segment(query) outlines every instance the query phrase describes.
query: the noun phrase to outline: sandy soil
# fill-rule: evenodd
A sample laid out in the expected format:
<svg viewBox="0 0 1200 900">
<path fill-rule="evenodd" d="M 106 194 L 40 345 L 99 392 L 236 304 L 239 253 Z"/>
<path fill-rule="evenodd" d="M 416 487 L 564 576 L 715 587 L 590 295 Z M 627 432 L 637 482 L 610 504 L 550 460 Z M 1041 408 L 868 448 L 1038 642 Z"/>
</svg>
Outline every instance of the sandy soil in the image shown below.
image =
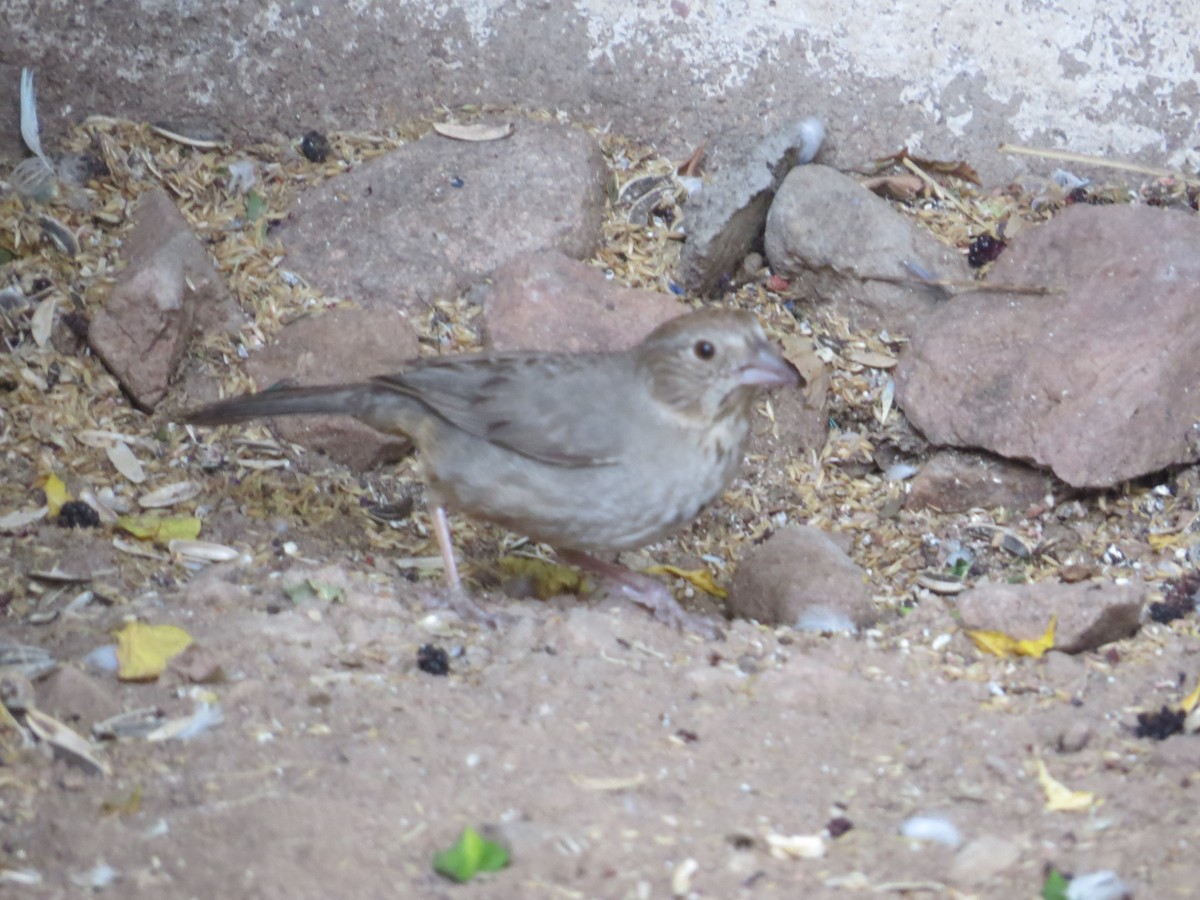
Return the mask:
<svg viewBox="0 0 1200 900">
<path fill-rule="evenodd" d="M 158 897 L 667 897 L 820 897 L 873 892 L 900 896 L 1037 897 L 1048 865 L 1073 873 L 1113 868 L 1144 897 L 1192 896 L 1200 873 L 1195 851 L 1200 742 L 1182 735 L 1160 742 L 1134 738 L 1135 711 L 1178 700 L 1197 675 L 1195 625 L 1147 626 L 1132 640 L 1077 658 L 1053 652 L 1040 661 L 982 658 L 957 631 L 948 608 L 932 601 L 862 637 L 822 637 L 734 622 L 721 643 L 676 634 L 634 607 L 593 599 L 544 603 L 490 595 L 481 599 L 506 617 L 493 631 L 425 605 L 438 591 L 388 574 L 387 563 L 308 565 L 337 537 L 298 529 L 287 536 L 302 549 L 296 556 L 217 565 L 190 579 L 167 578 L 125 606 L 93 605 L 43 626 L 6 623 L 4 638 L 44 646 L 70 668 L 36 685 L 39 706 L 85 734 L 94 720 L 126 708 L 157 707 L 168 717 L 190 713 L 194 687 L 177 667 L 152 684 L 119 684 L 113 675 L 80 670 L 77 662 L 131 614 L 184 626 L 202 648 L 185 668 L 194 676 L 221 672 L 212 685 L 224 722 L 189 741 L 111 743 L 101 749 L 113 775 L 90 776 L 38 746 L 12 753 L 0 773 L 2 861 L 11 870 L 40 873 L 40 885 L 0 889 L 5 896 L 79 896 L 89 880 L 116 873 L 111 895 Z M 490 829 L 512 848 L 512 866 L 460 887 L 433 874 L 431 859 L 467 826 Z M 38 534 L 6 540 L 13 563 L 27 571 L 53 558 L 100 569 L 113 551 L 101 535 L 42 526 Z M 1094 802 L 1079 812 L 1048 812 L 1036 761 L 1072 790 L 1095 792 Z M 961 833 L 961 849 L 900 836 L 901 823 L 915 815 L 943 817 Z M 786 858 L 780 839 L 827 830 L 820 859 Z M 280 588 L 306 579 L 340 589 L 340 600 L 289 599 Z M 448 652 L 450 674 L 436 677 L 417 668 L 418 649 L 428 643 Z M 225 525 L 251 546 L 272 546 L 269 523 L 228 520 Z"/>
</svg>

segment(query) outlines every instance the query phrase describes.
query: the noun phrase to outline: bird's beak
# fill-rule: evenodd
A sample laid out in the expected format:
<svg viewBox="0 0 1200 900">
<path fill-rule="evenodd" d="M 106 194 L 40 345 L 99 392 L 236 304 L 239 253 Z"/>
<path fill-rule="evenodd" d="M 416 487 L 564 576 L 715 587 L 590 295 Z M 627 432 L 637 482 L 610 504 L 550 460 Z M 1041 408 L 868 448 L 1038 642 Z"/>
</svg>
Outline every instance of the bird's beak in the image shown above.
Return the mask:
<svg viewBox="0 0 1200 900">
<path fill-rule="evenodd" d="M 751 360 L 742 366 L 739 372 L 739 383 L 744 386 L 773 387 L 791 387 L 805 385 L 805 380 L 797 368 L 782 355 L 776 347 L 766 343 L 758 345 Z"/>
</svg>

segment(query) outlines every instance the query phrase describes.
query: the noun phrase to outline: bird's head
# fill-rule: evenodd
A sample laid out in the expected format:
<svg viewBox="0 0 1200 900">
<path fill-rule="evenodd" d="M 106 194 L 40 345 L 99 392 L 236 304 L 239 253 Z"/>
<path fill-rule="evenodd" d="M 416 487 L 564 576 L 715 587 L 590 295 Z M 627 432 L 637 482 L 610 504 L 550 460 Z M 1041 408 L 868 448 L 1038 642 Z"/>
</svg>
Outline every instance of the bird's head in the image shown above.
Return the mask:
<svg viewBox="0 0 1200 900">
<path fill-rule="evenodd" d="M 718 421 L 729 415 L 745 411 L 759 391 L 775 387 L 798 386 L 802 381 L 799 372 L 766 337 L 756 316 L 743 310 L 707 309 L 677 317 L 658 327 L 634 350 L 639 370 L 645 374 L 653 396 L 682 415 L 704 421 Z"/>
</svg>

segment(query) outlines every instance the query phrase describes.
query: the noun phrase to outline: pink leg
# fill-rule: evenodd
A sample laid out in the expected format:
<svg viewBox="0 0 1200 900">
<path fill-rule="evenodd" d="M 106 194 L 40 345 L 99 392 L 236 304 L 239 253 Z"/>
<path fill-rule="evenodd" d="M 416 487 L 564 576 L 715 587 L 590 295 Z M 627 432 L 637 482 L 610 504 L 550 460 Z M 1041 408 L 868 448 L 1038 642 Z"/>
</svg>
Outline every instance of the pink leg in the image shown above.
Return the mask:
<svg viewBox="0 0 1200 900">
<path fill-rule="evenodd" d="M 458 571 L 446 513 L 444 507 L 438 506 L 432 510 L 433 528 L 443 562 L 448 597 L 443 603 L 465 621 L 474 621 L 492 628 L 497 628 L 501 620 L 497 616 L 484 610 L 469 597 L 462 585 Z"/>
<path fill-rule="evenodd" d="M 456 562 L 445 509 L 438 505 L 433 511 L 433 524 L 435 536 L 444 565 L 444 574 L 448 587 L 454 590 L 461 590 L 461 583 Z"/>
<path fill-rule="evenodd" d="M 640 574 L 620 565 L 603 561 L 580 551 L 558 550 L 558 555 L 567 563 L 597 574 L 616 586 L 622 595 L 650 611 L 656 620 L 681 630 L 689 630 L 709 639 L 724 638 L 724 632 L 711 618 L 690 613 L 683 609 L 668 588 L 660 581 Z"/>
</svg>

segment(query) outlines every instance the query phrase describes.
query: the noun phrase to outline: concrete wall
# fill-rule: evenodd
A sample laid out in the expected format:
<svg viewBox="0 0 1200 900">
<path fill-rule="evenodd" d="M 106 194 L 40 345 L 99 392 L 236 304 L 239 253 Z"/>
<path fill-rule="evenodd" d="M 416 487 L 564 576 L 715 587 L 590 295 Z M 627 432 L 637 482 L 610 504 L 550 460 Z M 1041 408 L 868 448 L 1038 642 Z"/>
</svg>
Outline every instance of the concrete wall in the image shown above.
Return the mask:
<svg viewBox="0 0 1200 900">
<path fill-rule="evenodd" d="M 825 159 L 844 168 L 907 145 L 920 153 L 969 159 L 990 182 L 1043 164 L 1003 157 L 995 149 L 1004 140 L 1049 145 L 1194 171 L 1200 160 L 1198 60 L 1200 5 L 1196 0 L 1134 0 L 1130 2 L 995 0 L 967 3 L 948 0 L 639 0 L 461 0 L 457 3 L 404 3 L 397 0 L 24 0 L 0 0 L 6 28 L 0 30 L 0 155 L 17 155 L 17 85 L 22 64 L 36 68 L 43 129 L 49 145 L 61 122 L 99 113 L 157 120 L 199 119 L 238 137 L 296 134 L 307 127 L 377 129 L 399 119 L 465 103 L 514 102 L 553 108 L 651 140 L 667 152 L 682 153 L 703 140 L 719 144 L 723 135 L 757 134 L 789 119 L 816 113 L 827 123 L 831 141 Z"/>
</svg>

